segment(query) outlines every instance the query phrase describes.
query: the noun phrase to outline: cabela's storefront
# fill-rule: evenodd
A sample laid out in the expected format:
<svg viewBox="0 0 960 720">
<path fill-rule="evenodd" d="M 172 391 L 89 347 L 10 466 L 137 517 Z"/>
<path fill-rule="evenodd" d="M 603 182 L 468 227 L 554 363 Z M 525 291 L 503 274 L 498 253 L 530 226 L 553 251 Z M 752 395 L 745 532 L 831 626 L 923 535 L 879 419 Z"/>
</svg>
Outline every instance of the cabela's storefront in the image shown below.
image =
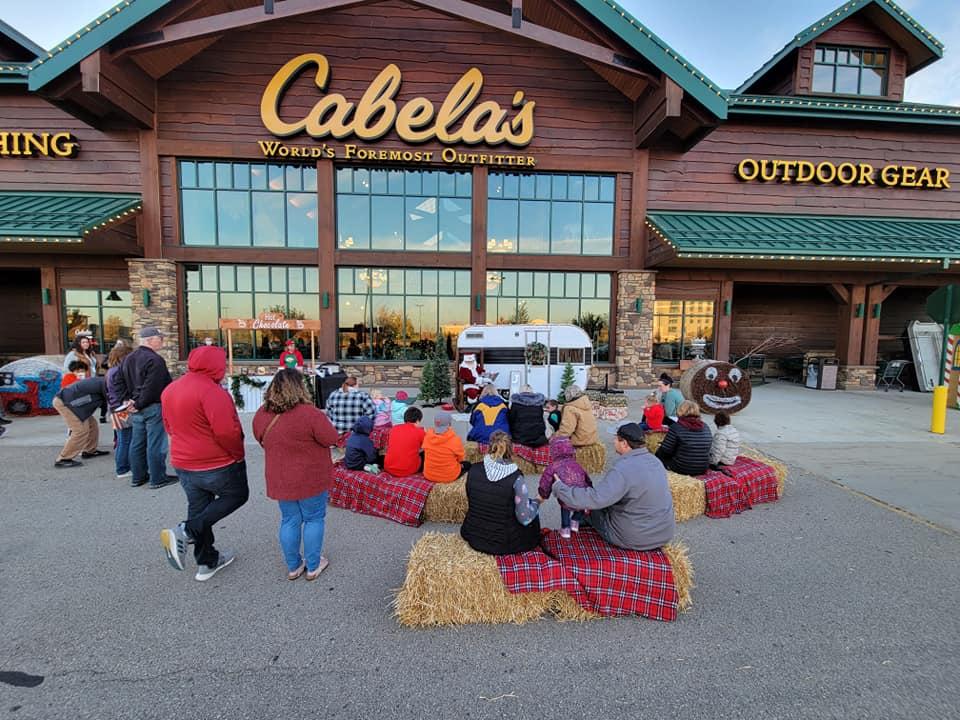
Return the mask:
<svg viewBox="0 0 960 720">
<path fill-rule="evenodd" d="M 834 351 L 843 365 L 846 384 L 868 386 L 879 355 L 897 353 L 902 325 L 920 316 L 929 288 L 954 280 L 960 251 L 960 201 L 952 184 L 960 170 L 960 109 L 902 103 L 904 78 L 943 55 L 938 41 L 890 2 L 854 0 L 804 31 L 735 93 L 722 90 L 635 19 L 608 0 L 411 2 L 126 0 L 48 53 L 8 27 L 0 26 L 0 265 L 7 280 L 0 292 L 6 312 L 0 354 L 61 353 L 79 329 L 90 329 L 104 345 L 148 322 L 166 329 L 171 361 L 218 333 L 218 319 L 273 313 L 320 321 L 316 356 L 341 360 L 376 382 L 415 382 L 421 357 L 441 333 L 453 352 L 458 332 L 469 323 L 576 322 L 594 339 L 594 375 L 625 387 L 641 386 L 700 351 L 722 358 L 776 339 L 781 350 Z M 272 365 L 286 333 L 270 329 L 233 330 L 234 358 Z"/>
</svg>

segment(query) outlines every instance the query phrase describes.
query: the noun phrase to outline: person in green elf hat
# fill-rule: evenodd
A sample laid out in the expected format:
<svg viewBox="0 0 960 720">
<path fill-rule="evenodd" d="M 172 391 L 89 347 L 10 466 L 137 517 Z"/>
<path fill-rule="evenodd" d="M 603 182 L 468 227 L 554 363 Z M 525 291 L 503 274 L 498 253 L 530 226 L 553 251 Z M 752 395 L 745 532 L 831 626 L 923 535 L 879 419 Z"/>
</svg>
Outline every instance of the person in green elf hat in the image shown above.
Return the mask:
<svg viewBox="0 0 960 720">
<path fill-rule="evenodd" d="M 292 338 L 288 338 L 285 344 L 284 350 L 280 353 L 279 366 L 283 368 L 302 368 L 304 363 L 302 354 L 296 348 L 295 340 Z"/>
</svg>

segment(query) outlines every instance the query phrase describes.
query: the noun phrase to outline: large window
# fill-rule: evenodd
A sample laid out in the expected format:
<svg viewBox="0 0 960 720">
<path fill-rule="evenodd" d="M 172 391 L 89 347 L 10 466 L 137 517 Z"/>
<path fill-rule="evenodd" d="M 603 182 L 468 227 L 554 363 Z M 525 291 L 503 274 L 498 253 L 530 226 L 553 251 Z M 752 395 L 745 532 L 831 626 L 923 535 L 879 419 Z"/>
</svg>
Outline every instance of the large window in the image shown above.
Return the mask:
<svg viewBox="0 0 960 720">
<path fill-rule="evenodd" d="M 714 302 L 707 300 L 656 300 L 654 311 L 653 338 L 653 362 L 676 363 L 680 360 L 693 358 L 695 341 L 700 340 L 704 341 L 704 357 L 712 358 L 714 345 Z"/>
<path fill-rule="evenodd" d="M 337 246 L 343 249 L 399 250 L 418 251 L 469 252 L 471 245 L 471 172 L 461 172 L 355 168 L 346 167 L 336 170 Z"/>
<path fill-rule="evenodd" d="M 238 162 L 188 161 L 179 162 L 179 184 L 181 196 L 181 234 L 184 245 L 317 248 L 317 179 L 315 166 L 286 165 Z"/>
<path fill-rule="evenodd" d="M 453 353 L 459 333 L 470 321 L 470 270 L 431 270 L 392 268 L 341 268 L 337 272 L 339 355 L 341 359 L 380 359 L 384 360 L 423 359 L 433 347 L 438 332 L 444 334 L 449 352 Z"/>
<path fill-rule="evenodd" d="M 571 323 L 579 325 L 591 337 L 595 350 L 595 360 L 609 361 L 609 329 L 611 294 L 611 278 L 610 274 L 556 272 L 490 271 L 487 275 L 487 324 L 512 324 Z"/>
<path fill-rule="evenodd" d="M 91 333 L 98 345 L 100 353 L 107 353 L 118 339 L 132 341 L 132 303 L 130 291 L 122 290 L 72 290 L 68 289 L 63 291 L 63 308 L 65 349 L 71 345 L 77 334 L 82 331 Z"/>
<path fill-rule="evenodd" d="M 613 251 L 613 236 L 615 197 L 615 177 L 609 175 L 530 174 L 490 173 L 488 180 L 488 253 L 516 253 L 590 255 L 611 255 Z"/>
<path fill-rule="evenodd" d="M 888 62 L 888 53 L 884 50 L 828 46 L 818 46 L 815 51 L 814 62 L 813 91 L 834 94 L 877 96 L 883 96 L 886 91 L 886 81 Z"/>
<path fill-rule="evenodd" d="M 186 265 L 186 307 L 189 350 L 201 344 L 207 336 L 224 346 L 227 332 L 221 333 L 217 325 L 220 318 L 256 318 L 260 313 L 282 311 L 287 318 L 318 319 L 318 269 L 314 267 L 285 266 L 213 265 Z M 287 336 L 293 336 L 304 355 L 309 356 L 309 332 L 293 333 L 279 330 L 249 331 L 234 330 L 232 336 L 234 357 L 242 359 L 277 359 Z"/>
</svg>

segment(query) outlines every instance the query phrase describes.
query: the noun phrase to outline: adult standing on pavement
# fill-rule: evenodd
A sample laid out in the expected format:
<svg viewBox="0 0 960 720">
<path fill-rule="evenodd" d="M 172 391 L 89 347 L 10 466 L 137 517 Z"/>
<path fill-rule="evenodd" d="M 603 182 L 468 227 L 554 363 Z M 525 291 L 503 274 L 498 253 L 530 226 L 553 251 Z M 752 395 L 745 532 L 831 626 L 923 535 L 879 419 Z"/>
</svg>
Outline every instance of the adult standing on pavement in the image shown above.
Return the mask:
<svg viewBox="0 0 960 720">
<path fill-rule="evenodd" d="M 94 415 L 107 400 L 104 377 L 93 377 L 74 383 L 58 392 L 53 400 L 53 406 L 66 422 L 69 432 L 66 442 L 53 465 L 58 468 L 78 467 L 83 463 L 75 459 L 79 453 L 85 459 L 110 454 L 106 451 L 97 449 L 99 438 L 99 426 Z"/>
<path fill-rule="evenodd" d="M 114 384 L 120 398 L 131 415 L 132 434 L 130 446 L 131 486 L 141 486 L 149 479 L 150 488 L 158 488 L 177 482 L 177 476 L 166 474 L 166 460 L 168 441 L 162 422 L 160 400 L 162 392 L 172 381 L 164 359 L 157 353 L 163 347 L 163 336 L 155 326 L 146 326 L 139 331 L 141 345 L 124 360 Z"/>
<path fill-rule="evenodd" d="M 293 368 L 278 371 L 264 396 L 264 402 L 253 418 L 253 435 L 265 450 L 265 472 L 267 496 L 279 502 L 280 516 L 279 541 L 287 567 L 289 580 L 295 580 L 305 573 L 307 581 L 315 580 L 329 564 L 322 552 L 328 496 L 333 484 L 330 448 L 336 445 L 338 437 L 336 430 L 325 414 L 316 408 L 304 385 L 302 374 Z"/>
<path fill-rule="evenodd" d="M 614 449 L 620 457 L 602 480 L 589 487 L 579 488 L 568 486 L 558 477 L 553 485 L 553 492 L 562 504 L 591 512 L 580 521 L 591 524 L 607 542 L 626 549 L 647 550 L 658 548 L 672 540 L 675 528 L 673 503 L 666 472 L 662 464 L 646 449 L 643 430 L 637 423 L 627 423 L 617 428 Z"/>
<path fill-rule="evenodd" d="M 169 562 L 175 569 L 183 570 L 187 544 L 194 543 L 194 556 L 198 566 L 195 580 L 206 581 L 234 560 L 234 553 L 215 549 L 213 526 L 247 502 L 249 495 L 241 424 L 232 398 L 220 384 L 226 372 L 226 355 L 222 347 L 200 346 L 191 351 L 188 360 L 188 372 L 169 385 L 162 393 L 162 419 L 171 439 L 171 458 L 188 501 L 187 519 L 175 527 L 161 531 L 161 541 Z"/>
<path fill-rule="evenodd" d="M 129 481 L 132 477 L 130 462 L 130 445 L 132 434 L 132 430 L 129 412 L 124 409 L 124 402 L 117 391 L 114 381 L 119 372 L 121 363 L 133 350 L 125 344 L 118 343 L 111 351 L 107 359 L 108 369 L 105 378 L 105 386 L 107 398 L 107 404 L 111 412 L 112 425 L 116 434 L 115 457 L 115 468 L 118 479 Z"/>
</svg>

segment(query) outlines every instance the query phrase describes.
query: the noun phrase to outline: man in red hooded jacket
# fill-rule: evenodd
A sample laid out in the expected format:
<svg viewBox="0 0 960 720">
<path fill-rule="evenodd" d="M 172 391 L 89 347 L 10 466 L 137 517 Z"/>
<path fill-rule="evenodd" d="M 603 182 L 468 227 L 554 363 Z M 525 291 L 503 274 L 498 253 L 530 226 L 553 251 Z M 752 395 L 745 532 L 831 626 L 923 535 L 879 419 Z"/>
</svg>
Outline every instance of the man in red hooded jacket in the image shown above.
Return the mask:
<svg viewBox="0 0 960 720">
<path fill-rule="evenodd" d="M 191 352 L 188 359 L 188 372 L 168 386 L 161 395 L 163 422 L 170 439 L 171 459 L 188 500 L 187 520 L 173 528 L 161 530 L 161 541 L 168 560 L 175 569 L 183 570 L 187 546 L 192 543 L 198 568 L 195 579 L 204 582 L 232 562 L 235 556 L 227 551 L 218 551 L 214 546 L 213 525 L 243 506 L 249 496 L 244 450 L 243 431 L 232 398 L 220 384 L 226 372 L 226 356 L 222 347 L 200 346 Z"/>
</svg>

